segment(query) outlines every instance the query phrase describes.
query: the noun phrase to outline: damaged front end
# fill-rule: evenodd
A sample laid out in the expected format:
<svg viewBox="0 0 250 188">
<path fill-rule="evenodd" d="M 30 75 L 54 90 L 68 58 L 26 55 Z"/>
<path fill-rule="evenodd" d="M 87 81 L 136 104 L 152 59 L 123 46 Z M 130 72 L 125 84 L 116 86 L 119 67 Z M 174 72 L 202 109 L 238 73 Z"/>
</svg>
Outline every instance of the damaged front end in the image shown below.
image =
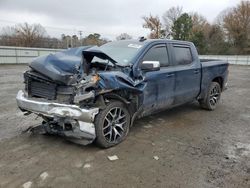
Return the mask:
<svg viewBox="0 0 250 188">
<path fill-rule="evenodd" d="M 45 133 L 61 135 L 74 142 L 85 145 L 94 141 L 96 137 L 94 120 L 95 122 L 95 117 L 102 108 L 105 108 L 105 103 L 103 95 L 117 89 L 130 89 L 139 90 L 134 88 L 135 84 L 128 75 L 121 71 L 121 68 L 116 66 L 114 60 L 105 54 L 99 51 L 84 51 L 84 49 L 76 49 L 81 53 L 77 55 L 71 48 L 70 53 L 66 52 L 62 52 L 38 58 L 31 62 L 30 69 L 24 73 L 24 77 L 25 89 L 19 91 L 16 97 L 18 107 L 27 114 L 34 113 L 41 117 L 44 121 L 38 126 L 31 126 L 28 131 L 39 133 Z M 101 63 L 92 61 L 94 57 L 105 60 L 109 63 Z M 113 65 L 109 65 L 110 61 Z"/>
<path fill-rule="evenodd" d="M 66 92 L 62 93 L 61 89 L 56 89 L 56 91 L 53 95 L 53 90 L 49 84 L 43 83 L 40 79 L 40 83 L 30 79 L 25 81 L 26 83 L 26 90 L 24 91 L 20 90 L 16 97 L 18 107 L 23 111 L 30 113 L 34 113 L 38 115 L 44 119 L 41 125 L 27 129 L 33 132 L 42 133 L 57 134 L 62 136 L 66 136 L 68 139 L 81 144 L 87 144 L 93 142 L 96 136 L 95 133 L 94 119 L 99 111 L 99 107 L 90 107 L 81 103 L 86 100 L 90 100 L 94 99 L 94 92 L 92 91 L 87 92 L 81 95 L 79 91 L 84 89 L 84 87 L 79 87 L 81 88 L 74 87 L 74 92 Z M 37 82 L 34 84 L 39 85 L 39 88 L 35 88 L 31 85 L 35 82 Z M 60 88 L 59 84 L 57 87 L 55 88 Z M 68 89 L 69 91 L 72 89 Z"/>
<path fill-rule="evenodd" d="M 33 113 L 43 118 L 43 122 L 39 125 L 30 127 L 27 131 L 39 133 L 44 133 L 55 134 L 67 137 L 70 140 L 82 144 L 92 143 L 96 136 L 95 132 L 94 119 L 99 112 L 99 108 L 93 105 L 96 96 L 95 93 L 95 89 L 99 78 L 97 74 L 93 74 L 85 75 L 81 69 L 81 60 L 82 48 L 78 57 L 71 48 L 70 53 L 67 50 L 66 53 L 62 52 L 38 58 L 31 62 L 30 67 L 31 69 L 24 73 L 24 79 L 25 89 L 19 91 L 16 97 L 18 107 L 27 114 Z M 65 62 L 67 58 L 67 64 Z"/>
</svg>

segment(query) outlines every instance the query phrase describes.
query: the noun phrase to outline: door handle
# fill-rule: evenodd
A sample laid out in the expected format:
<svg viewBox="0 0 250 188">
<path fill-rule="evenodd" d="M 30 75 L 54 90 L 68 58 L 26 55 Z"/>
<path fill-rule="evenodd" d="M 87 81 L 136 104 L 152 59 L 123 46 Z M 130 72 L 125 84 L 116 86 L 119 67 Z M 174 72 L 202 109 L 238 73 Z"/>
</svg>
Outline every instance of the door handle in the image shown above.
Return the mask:
<svg viewBox="0 0 250 188">
<path fill-rule="evenodd" d="M 194 74 L 198 74 L 199 72 L 199 70 L 194 70 Z"/>
<path fill-rule="evenodd" d="M 173 77 L 175 75 L 172 73 L 168 74 L 167 73 L 167 77 Z"/>
</svg>

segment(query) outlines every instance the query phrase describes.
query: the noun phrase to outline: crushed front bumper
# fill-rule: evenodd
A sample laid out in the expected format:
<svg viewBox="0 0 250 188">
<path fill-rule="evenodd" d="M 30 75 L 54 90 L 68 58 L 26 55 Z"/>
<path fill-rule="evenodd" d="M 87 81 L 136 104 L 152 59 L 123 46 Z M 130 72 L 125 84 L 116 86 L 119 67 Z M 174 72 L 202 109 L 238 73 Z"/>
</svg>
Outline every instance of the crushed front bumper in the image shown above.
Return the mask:
<svg viewBox="0 0 250 188">
<path fill-rule="evenodd" d="M 86 137 L 86 135 L 88 135 L 86 139 L 94 141 L 95 137 L 96 137 L 95 132 L 95 127 L 93 123 L 94 121 L 95 115 L 99 113 L 99 108 L 97 108 L 83 109 L 76 105 L 72 105 L 41 101 L 32 98 L 32 99 L 28 98 L 26 94 L 21 89 L 17 94 L 16 98 L 18 107 L 23 110 L 37 114 L 42 115 L 46 117 L 50 117 L 56 119 L 60 119 L 60 122 L 65 119 L 70 120 L 74 120 L 77 122 L 77 126 L 74 126 L 71 131 L 67 130 L 67 131 L 62 130 L 60 134 L 64 133 L 63 134 L 68 137 L 79 139 Z M 51 132 L 54 129 L 50 129 Z M 57 133 L 58 131 L 54 132 Z"/>
</svg>

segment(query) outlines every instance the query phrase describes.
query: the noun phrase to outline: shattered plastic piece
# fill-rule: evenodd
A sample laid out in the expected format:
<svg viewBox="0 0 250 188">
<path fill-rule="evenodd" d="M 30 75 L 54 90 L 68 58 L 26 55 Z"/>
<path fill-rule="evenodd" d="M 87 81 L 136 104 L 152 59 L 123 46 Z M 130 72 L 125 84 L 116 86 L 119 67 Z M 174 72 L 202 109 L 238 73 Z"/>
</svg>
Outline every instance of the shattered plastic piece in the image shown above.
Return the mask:
<svg viewBox="0 0 250 188">
<path fill-rule="evenodd" d="M 92 166 L 88 163 L 87 163 L 82 167 L 85 168 L 90 168 Z"/>
<path fill-rule="evenodd" d="M 112 156 L 108 156 L 108 158 L 110 161 L 114 161 L 119 159 L 118 156 L 114 155 Z"/>
<path fill-rule="evenodd" d="M 32 186 L 32 182 L 30 181 L 29 181 L 25 183 L 21 186 L 24 188 L 30 188 Z"/>
<path fill-rule="evenodd" d="M 159 157 L 157 156 L 152 157 L 156 160 L 159 160 Z"/>
<path fill-rule="evenodd" d="M 74 98 L 74 103 L 78 103 L 87 99 L 94 98 L 95 96 L 94 92 L 92 91 L 89 92 L 85 94 L 80 95 L 76 95 Z"/>
<path fill-rule="evenodd" d="M 41 180 L 44 180 L 50 175 L 46 172 L 44 172 L 41 174 L 40 175 Z"/>
<path fill-rule="evenodd" d="M 145 124 L 144 128 L 148 129 L 153 127 L 150 125 L 146 125 Z"/>
</svg>

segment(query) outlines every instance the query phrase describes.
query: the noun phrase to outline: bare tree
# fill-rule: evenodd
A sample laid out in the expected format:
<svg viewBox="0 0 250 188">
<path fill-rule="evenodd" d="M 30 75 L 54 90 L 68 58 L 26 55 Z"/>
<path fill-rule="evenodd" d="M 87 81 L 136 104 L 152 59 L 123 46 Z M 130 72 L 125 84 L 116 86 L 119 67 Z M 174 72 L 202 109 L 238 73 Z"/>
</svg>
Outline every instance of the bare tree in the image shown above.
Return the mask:
<svg viewBox="0 0 250 188">
<path fill-rule="evenodd" d="M 5 26 L 7 27 L 3 27 L 1 31 L 1 35 L 3 36 L 7 36 L 5 37 L 9 36 L 8 37 L 16 35 L 15 28 L 16 27 L 9 26 Z"/>
<path fill-rule="evenodd" d="M 165 29 L 166 36 L 168 37 L 172 34 L 172 30 L 171 30 L 173 26 L 175 21 L 180 17 L 183 12 L 182 9 L 183 8 L 178 6 L 176 7 L 172 7 L 165 12 L 162 17 L 163 21 L 163 25 Z"/>
<path fill-rule="evenodd" d="M 150 29 L 151 33 L 150 32 L 149 38 L 162 38 L 160 37 L 164 36 L 164 30 L 162 28 L 162 24 L 158 16 L 155 16 L 155 17 L 150 14 L 150 16 L 148 17 L 144 16 L 143 18 L 144 22 L 143 27 L 146 28 Z"/>
<path fill-rule="evenodd" d="M 210 54 L 216 55 L 217 54 L 221 54 L 225 55 L 228 54 L 230 46 L 229 45 L 225 40 L 224 32 L 223 31 L 221 26 L 216 24 L 212 25 L 210 25 L 210 29 L 208 31 L 207 41 L 206 42 L 208 50 L 207 53 Z"/>
<path fill-rule="evenodd" d="M 203 31 L 204 31 L 208 29 L 209 25 L 208 21 L 207 20 L 204 16 L 201 15 L 196 12 L 191 12 L 193 13 L 190 13 L 192 19 L 192 23 L 193 25 L 192 30 L 198 31 L 196 30 Z"/>
<path fill-rule="evenodd" d="M 126 33 L 123 33 L 116 37 L 116 40 L 123 40 L 132 39 L 132 35 L 131 37 L 130 35 Z"/>
<path fill-rule="evenodd" d="M 248 1 L 241 1 L 239 5 L 237 7 L 233 8 L 226 13 L 223 18 L 223 27 L 224 27 L 226 31 L 227 39 L 230 43 L 231 41 L 235 47 L 238 54 L 248 53 L 250 50 L 250 2 Z"/>
<path fill-rule="evenodd" d="M 214 24 L 221 27 L 222 29 L 223 27 L 224 21 L 224 17 L 233 9 L 231 8 L 227 8 L 223 10 L 216 16 L 216 18 L 214 20 Z"/>
<path fill-rule="evenodd" d="M 30 25 L 27 23 L 23 23 L 25 24 L 19 24 L 13 27 L 9 27 L 3 28 L 2 33 L 2 38 L 9 39 L 15 38 L 16 45 L 19 46 L 31 47 L 35 47 L 39 46 L 39 42 L 47 36 L 46 31 L 40 24 L 34 24 Z"/>
<path fill-rule="evenodd" d="M 206 54 L 208 49 L 208 36 L 211 28 L 206 18 L 196 12 L 194 12 L 189 14 L 191 17 L 192 22 L 192 26 L 189 40 L 193 42 L 196 46 L 199 53 L 202 54 Z"/>
</svg>

